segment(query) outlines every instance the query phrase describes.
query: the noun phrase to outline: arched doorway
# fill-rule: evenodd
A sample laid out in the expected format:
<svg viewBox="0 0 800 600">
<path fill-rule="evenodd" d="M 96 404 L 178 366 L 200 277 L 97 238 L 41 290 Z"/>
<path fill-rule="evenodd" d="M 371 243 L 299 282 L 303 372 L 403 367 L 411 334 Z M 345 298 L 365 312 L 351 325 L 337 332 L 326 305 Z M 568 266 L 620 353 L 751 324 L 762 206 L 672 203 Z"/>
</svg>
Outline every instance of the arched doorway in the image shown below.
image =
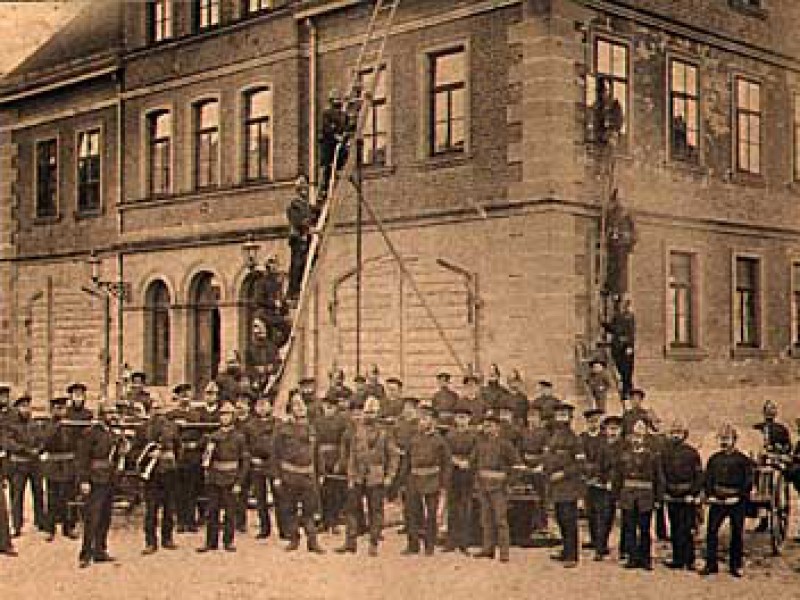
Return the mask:
<svg viewBox="0 0 800 600">
<path fill-rule="evenodd" d="M 211 272 L 201 272 L 196 275 L 191 283 L 189 297 L 189 328 L 188 345 L 191 381 L 196 390 L 202 390 L 208 382 L 216 378 L 221 357 L 221 322 L 219 306 L 220 294 L 220 283 Z"/>
<path fill-rule="evenodd" d="M 170 295 L 166 284 L 160 280 L 155 280 L 148 286 L 145 296 L 145 325 L 144 330 L 145 340 L 144 344 L 145 352 L 144 368 L 150 383 L 156 386 L 166 386 L 169 380 L 170 340 Z"/>
</svg>

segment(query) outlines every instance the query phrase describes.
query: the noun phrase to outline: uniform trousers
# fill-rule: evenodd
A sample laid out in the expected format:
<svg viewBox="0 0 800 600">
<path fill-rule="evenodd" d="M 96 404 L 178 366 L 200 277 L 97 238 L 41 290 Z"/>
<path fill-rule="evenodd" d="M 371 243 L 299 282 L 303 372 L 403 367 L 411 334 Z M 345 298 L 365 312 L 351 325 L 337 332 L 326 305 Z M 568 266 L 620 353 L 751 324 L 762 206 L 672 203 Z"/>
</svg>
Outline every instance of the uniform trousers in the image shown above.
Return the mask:
<svg viewBox="0 0 800 600">
<path fill-rule="evenodd" d="M 472 504 L 472 479 L 469 474 L 454 472 L 452 482 L 447 494 L 447 529 L 448 533 L 447 548 L 452 549 L 458 548 L 465 549 L 469 546 L 469 538 L 471 522 Z"/>
<path fill-rule="evenodd" d="M 104 556 L 107 552 L 107 540 L 111 519 L 113 504 L 114 486 L 109 483 L 92 483 L 90 492 L 85 500 L 84 509 L 84 523 L 83 540 L 80 555 L 80 559 L 90 559 Z"/>
<path fill-rule="evenodd" d="M 320 491 L 321 501 L 322 523 L 324 528 L 329 529 L 334 527 L 338 523 L 346 502 L 347 492 L 347 485 L 344 479 L 328 476 L 324 476 Z"/>
<path fill-rule="evenodd" d="M 374 546 L 378 546 L 383 526 L 385 489 L 383 485 L 367 485 L 362 482 L 348 488 L 345 507 L 346 521 L 346 543 L 348 547 L 355 548 L 360 528 L 359 520 L 363 512 L 363 504 L 366 499 L 367 507 L 367 521 L 370 544 Z"/>
<path fill-rule="evenodd" d="M 651 533 L 652 509 L 644 510 L 640 508 L 638 502 L 634 502 L 633 508 L 623 509 L 623 521 L 625 525 L 625 537 L 624 544 L 628 554 L 630 562 L 640 566 L 651 564 Z"/>
<path fill-rule="evenodd" d="M 198 499 L 203 489 L 203 470 L 200 464 L 190 463 L 179 465 L 176 474 L 176 506 L 178 526 L 182 529 L 194 529 L 197 525 Z"/>
<path fill-rule="evenodd" d="M 271 533 L 271 520 L 269 512 L 268 492 L 272 489 L 274 501 L 274 489 L 271 478 L 262 470 L 254 470 L 250 472 L 251 485 L 256 501 L 256 508 L 259 520 L 259 533 L 264 536 L 269 536 Z"/>
<path fill-rule="evenodd" d="M 496 489 L 481 489 L 479 493 L 481 516 L 482 540 L 482 551 L 494 553 L 495 547 L 499 547 L 500 558 L 509 558 L 510 536 L 508 520 L 508 497 L 505 488 Z"/>
<path fill-rule="evenodd" d="M 8 510 L 8 505 L 6 495 L 6 485 L 0 473 L 0 551 L 8 550 L 12 548 Z"/>
<path fill-rule="evenodd" d="M 695 552 L 693 534 L 695 523 L 695 505 L 684 502 L 675 502 L 669 501 L 667 505 L 670 525 L 670 534 L 672 550 L 672 562 L 677 566 L 693 566 L 695 561 Z"/>
<path fill-rule="evenodd" d="M 236 513 L 238 502 L 238 496 L 232 492 L 232 485 L 226 486 L 206 483 L 205 492 L 207 497 L 206 548 L 217 548 L 219 543 L 220 512 L 224 510 L 223 531 L 223 544 L 227 546 L 234 543 Z"/>
<path fill-rule="evenodd" d="M 150 481 L 146 482 L 144 490 L 145 507 L 144 524 L 145 539 L 146 545 L 154 547 L 158 545 L 158 541 L 156 533 L 159 511 L 161 511 L 161 525 L 160 529 L 162 545 L 173 542 L 173 533 L 175 521 L 177 495 L 176 490 L 177 474 L 175 470 L 153 473 Z"/>
<path fill-rule="evenodd" d="M 315 521 L 315 515 L 319 509 L 319 502 L 317 490 L 311 485 L 289 485 L 283 484 L 279 489 L 281 506 L 285 512 L 286 526 L 286 532 L 290 540 L 295 541 L 299 540 L 299 525 L 305 530 L 309 546 L 316 544 L 317 536 Z"/>
<path fill-rule="evenodd" d="M 554 502 L 555 508 L 556 518 L 563 542 L 562 558 L 566 561 L 578 561 L 578 510 L 577 501 L 567 501 L 565 502 Z"/>
<path fill-rule="evenodd" d="M 597 553 L 605 554 L 608 550 L 608 540 L 614 512 L 613 502 L 613 498 L 610 491 L 601 487 L 593 486 L 588 486 L 586 496 L 586 511 L 591 544 Z"/>
<path fill-rule="evenodd" d="M 238 501 L 236 515 L 236 529 L 241 532 L 246 532 L 247 528 L 247 519 L 249 492 L 251 485 L 251 478 L 250 480 L 249 472 L 242 485 L 242 493 L 238 495 L 237 499 Z"/>
<path fill-rule="evenodd" d="M 301 289 L 303 276 L 308 255 L 309 249 L 309 243 L 308 236 L 302 235 L 292 235 L 289 240 L 290 252 L 290 264 L 287 291 L 287 296 L 291 298 L 297 298 Z"/>
<path fill-rule="evenodd" d="M 49 534 L 55 534 L 57 523 L 61 522 L 63 534 L 67 535 L 71 533 L 75 525 L 73 516 L 69 508 L 69 503 L 73 498 L 75 494 L 75 485 L 73 480 L 65 481 L 58 481 L 51 479 L 47 479 L 47 518 L 46 529 Z"/>
<path fill-rule="evenodd" d="M 32 464 L 16 464 L 11 472 L 10 481 L 12 512 L 12 522 L 14 530 L 21 531 L 24 521 L 24 494 L 27 484 L 30 483 L 34 514 L 34 523 L 37 528 L 42 530 L 46 528 L 46 521 L 44 509 L 44 498 L 43 479 L 38 468 Z"/>
<path fill-rule="evenodd" d="M 408 547 L 413 551 L 419 551 L 420 545 L 420 536 L 421 532 L 426 552 L 433 552 L 435 544 L 437 531 L 437 515 L 440 499 L 440 492 L 422 493 L 409 487 L 407 496 L 409 519 L 407 526 Z"/>
<path fill-rule="evenodd" d="M 743 565 L 743 538 L 745 515 L 745 503 L 740 501 L 733 505 L 724 505 L 712 504 L 709 509 L 707 527 L 706 550 L 706 567 L 714 572 L 718 567 L 718 532 L 726 517 L 730 520 L 730 528 L 731 532 L 729 566 L 730 570 L 741 569 Z"/>
</svg>

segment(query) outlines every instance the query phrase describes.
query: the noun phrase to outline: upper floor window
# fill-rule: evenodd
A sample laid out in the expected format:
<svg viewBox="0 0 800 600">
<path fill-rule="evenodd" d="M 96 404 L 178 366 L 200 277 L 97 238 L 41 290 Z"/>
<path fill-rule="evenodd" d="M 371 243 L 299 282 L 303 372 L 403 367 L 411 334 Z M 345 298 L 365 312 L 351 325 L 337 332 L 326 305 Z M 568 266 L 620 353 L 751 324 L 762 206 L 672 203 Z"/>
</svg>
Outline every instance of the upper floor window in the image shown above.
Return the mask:
<svg viewBox="0 0 800 600">
<path fill-rule="evenodd" d="M 387 100 L 386 68 L 380 67 L 380 74 L 374 92 L 372 101 L 369 107 L 363 132 L 364 146 L 364 164 L 371 165 L 385 165 L 387 161 L 387 145 L 389 126 L 389 118 Z M 362 85 L 364 90 L 370 90 L 374 83 L 374 70 L 370 69 L 361 74 Z"/>
<path fill-rule="evenodd" d="M 623 43 L 597 37 L 594 44 L 594 69 L 595 77 L 589 79 L 587 87 L 587 104 L 594 106 L 595 114 L 592 121 L 594 141 L 608 141 L 609 132 L 618 130 L 621 137 L 627 135 L 629 128 L 629 112 L 628 108 L 629 88 L 629 48 Z"/>
<path fill-rule="evenodd" d="M 760 289 L 759 260 L 755 258 L 743 257 L 737 257 L 735 267 L 734 339 L 737 346 L 758 347 L 760 337 L 760 308 L 759 297 Z"/>
<path fill-rule="evenodd" d="M 795 93 L 793 96 L 793 177 L 794 181 L 800 181 L 800 93 Z"/>
<path fill-rule="evenodd" d="M 466 131 L 466 52 L 462 46 L 448 51 L 431 55 L 430 60 L 431 94 L 430 103 L 431 125 L 431 154 L 437 154 L 452 152 L 463 152 L 465 147 Z"/>
<path fill-rule="evenodd" d="M 148 12 L 147 16 L 148 24 L 148 37 L 151 42 L 159 42 L 168 39 L 172 37 L 172 0 L 151 0 L 148 4 Z"/>
<path fill-rule="evenodd" d="M 267 10 L 274 8 L 274 0 L 244 0 L 245 7 L 247 13 L 255 13 Z"/>
<path fill-rule="evenodd" d="M 194 105 L 194 124 L 195 138 L 194 142 L 195 156 L 195 188 L 202 188 L 219 185 L 219 102 L 215 100 L 208 100 Z"/>
<path fill-rule="evenodd" d="M 792 344 L 795 348 L 800 348 L 800 263 L 793 263 L 792 266 Z"/>
<path fill-rule="evenodd" d="M 250 181 L 266 179 L 270 178 L 272 110 L 272 91 L 265 88 L 247 91 L 244 95 L 244 101 L 245 179 Z"/>
<path fill-rule="evenodd" d="M 101 169 L 100 130 L 97 129 L 78 133 L 78 141 L 77 186 L 77 208 L 79 213 L 96 211 L 100 209 L 101 199 Z"/>
<path fill-rule="evenodd" d="M 44 140 L 36 143 L 36 192 L 35 217 L 40 218 L 56 217 L 58 212 L 58 144 L 56 139 Z"/>
<path fill-rule="evenodd" d="M 220 0 L 195 0 L 195 21 L 197 29 L 202 30 L 217 26 L 220 22 Z"/>
<path fill-rule="evenodd" d="M 735 109 L 736 131 L 736 159 L 737 171 L 755 174 L 761 174 L 761 136 L 762 118 L 761 85 L 757 82 L 741 78 L 737 78 L 735 82 Z"/>
<path fill-rule="evenodd" d="M 693 346 L 695 342 L 694 305 L 695 288 L 694 275 L 694 257 L 691 253 L 681 252 L 670 252 L 669 259 L 669 276 L 668 281 L 669 291 L 669 328 L 668 337 L 670 345 L 674 347 L 680 347 Z"/>
<path fill-rule="evenodd" d="M 670 62 L 670 155 L 673 159 L 693 161 L 698 161 L 699 111 L 698 71 L 696 66 L 673 58 Z"/>
<path fill-rule="evenodd" d="M 167 111 L 158 111 L 148 115 L 147 119 L 148 137 L 148 167 L 149 191 L 150 195 L 160 195 L 169 194 L 171 187 L 171 150 L 172 124 L 171 113 Z"/>
</svg>

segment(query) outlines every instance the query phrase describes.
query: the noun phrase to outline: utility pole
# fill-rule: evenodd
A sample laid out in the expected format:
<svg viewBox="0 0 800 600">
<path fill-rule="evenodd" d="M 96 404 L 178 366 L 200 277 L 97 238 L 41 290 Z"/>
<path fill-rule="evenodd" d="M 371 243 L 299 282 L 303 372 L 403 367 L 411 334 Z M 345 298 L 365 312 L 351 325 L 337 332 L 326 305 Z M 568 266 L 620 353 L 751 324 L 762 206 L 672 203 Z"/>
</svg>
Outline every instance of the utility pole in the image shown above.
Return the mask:
<svg viewBox="0 0 800 600">
<path fill-rule="evenodd" d="M 356 224 L 356 375 L 361 375 L 361 360 L 362 296 L 363 236 L 362 222 L 363 218 L 362 206 L 363 198 L 363 162 L 364 140 L 360 134 L 356 140 L 356 163 L 354 177 L 357 197 Z"/>
</svg>

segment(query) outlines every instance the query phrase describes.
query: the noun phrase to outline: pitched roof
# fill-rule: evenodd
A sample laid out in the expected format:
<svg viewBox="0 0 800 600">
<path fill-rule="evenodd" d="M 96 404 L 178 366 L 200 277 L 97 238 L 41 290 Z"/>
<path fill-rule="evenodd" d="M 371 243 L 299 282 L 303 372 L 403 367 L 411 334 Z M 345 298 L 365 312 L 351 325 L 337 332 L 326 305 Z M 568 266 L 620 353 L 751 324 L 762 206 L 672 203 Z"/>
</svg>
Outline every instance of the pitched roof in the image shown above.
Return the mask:
<svg viewBox="0 0 800 600">
<path fill-rule="evenodd" d="M 122 21 L 124 6 L 122 1 L 96 0 L 90 3 L 0 81 L 0 86 L 5 91 L 12 89 L 25 89 L 83 73 L 96 68 L 101 64 L 113 64 L 120 53 L 123 43 L 123 32 Z"/>
</svg>

